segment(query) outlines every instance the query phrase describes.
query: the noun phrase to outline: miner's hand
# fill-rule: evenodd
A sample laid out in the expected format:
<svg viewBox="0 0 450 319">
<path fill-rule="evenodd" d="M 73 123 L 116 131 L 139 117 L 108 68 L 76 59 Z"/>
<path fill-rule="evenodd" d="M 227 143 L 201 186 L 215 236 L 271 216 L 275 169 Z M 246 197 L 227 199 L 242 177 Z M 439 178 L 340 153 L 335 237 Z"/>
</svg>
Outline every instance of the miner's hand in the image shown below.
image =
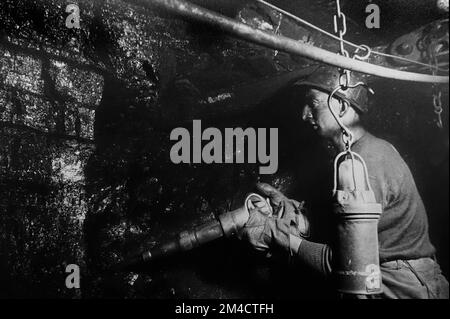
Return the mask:
<svg viewBox="0 0 450 319">
<path fill-rule="evenodd" d="M 240 238 L 245 239 L 257 250 L 267 252 L 272 248 L 276 247 L 286 249 L 284 250 L 289 250 L 290 246 L 290 241 L 289 236 L 290 232 L 288 223 L 282 219 L 280 219 L 268 216 L 261 208 L 257 207 L 249 210 L 249 219 L 240 233 Z"/>
<path fill-rule="evenodd" d="M 309 224 L 303 213 L 303 204 L 289 199 L 276 189 L 267 184 L 257 184 L 259 191 L 269 197 L 270 205 L 265 201 L 257 198 L 250 198 L 248 202 L 249 219 L 240 233 L 240 238 L 248 240 L 251 245 L 257 250 L 267 252 L 273 248 L 281 248 L 286 251 L 295 252 L 302 238 L 309 236 Z"/>
<path fill-rule="evenodd" d="M 284 225 L 288 225 L 289 227 L 290 233 L 296 236 L 304 238 L 308 238 L 310 234 L 310 226 L 306 214 L 306 209 L 304 206 L 304 202 L 301 203 L 295 200 L 287 198 L 285 195 L 275 188 L 268 184 L 264 183 L 258 183 L 257 188 L 263 195 L 269 197 L 274 213 L 277 217 L 277 218 L 282 220 Z"/>
</svg>

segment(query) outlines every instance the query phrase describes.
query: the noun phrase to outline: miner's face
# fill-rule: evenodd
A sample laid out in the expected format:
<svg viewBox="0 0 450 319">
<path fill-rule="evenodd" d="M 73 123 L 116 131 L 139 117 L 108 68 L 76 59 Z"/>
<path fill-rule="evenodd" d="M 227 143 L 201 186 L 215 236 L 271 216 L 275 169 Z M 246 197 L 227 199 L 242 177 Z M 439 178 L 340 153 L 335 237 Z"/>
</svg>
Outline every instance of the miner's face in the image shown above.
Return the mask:
<svg viewBox="0 0 450 319">
<path fill-rule="evenodd" d="M 305 100 L 305 104 L 303 108 L 302 117 L 303 120 L 312 125 L 319 135 L 324 137 L 329 138 L 340 132 L 339 127 L 328 106 L 327 100 L 329 95 L 316 89 L 310 89 L 306 91 Z M 333 98 L 331 104 L 336 114 L 340 115 L 340 104 L 338 100 Z"/>
</svg>

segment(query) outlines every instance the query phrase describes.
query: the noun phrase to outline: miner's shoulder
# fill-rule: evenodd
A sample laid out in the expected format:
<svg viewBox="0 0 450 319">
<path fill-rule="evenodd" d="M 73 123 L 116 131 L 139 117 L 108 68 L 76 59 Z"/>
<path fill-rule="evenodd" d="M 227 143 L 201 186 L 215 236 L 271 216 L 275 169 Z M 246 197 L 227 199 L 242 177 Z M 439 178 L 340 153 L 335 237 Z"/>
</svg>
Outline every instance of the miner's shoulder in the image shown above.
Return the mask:
<svg viewBox="0 0 450 319">
<path fill-rule="evenodd" d="M 392 162 L 403 161 L 401 156 L 395 147 L 389 142 L 381 138 L 375 136 L 367 132 L 361 139 L 361 143 L 358 143 L 356 148 L 354 150 L 364 157 L 381 162 L 389 161 Z"/>
<path fill-rule="evenodd" d="M 396 180 L 400 182 L 406 177 L 410 175 L 410 170 L 400 154 L 391 143 L 383 139 L 377 137 L 368 133 L 363 138 L 362 143 L 359 143 L 358 148 L 353 150 L 362 156 L 367 166 L 369 174 L 372 178 L 380 178 L 386 181 L 392 181 Z"/>
</svg>

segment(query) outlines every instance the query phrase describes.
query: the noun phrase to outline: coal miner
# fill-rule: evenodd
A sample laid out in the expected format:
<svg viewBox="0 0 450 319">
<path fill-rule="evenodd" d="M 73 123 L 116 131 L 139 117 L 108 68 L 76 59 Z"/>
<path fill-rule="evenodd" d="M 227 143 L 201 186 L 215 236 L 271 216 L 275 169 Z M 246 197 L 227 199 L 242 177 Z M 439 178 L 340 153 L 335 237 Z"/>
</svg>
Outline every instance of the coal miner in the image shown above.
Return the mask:
<svg viewBox="0 0 450 319">
<path fill-rule="evenodd" d="M 346 87 L 342 90 L 342 73 L 335 67 L 321 66 L 309 76 L 295 83 L 293 89 L 305 92 L 305 104 L 302 109 L 302 119 L 311 125 L 320 137 L 328 140 L 347 158 L 339 167 L 341 172 L 337 173 L 335 168 L 335 199 L 338 214 L 345 215 L 345 222 L 335 227 L 344 246 L 336 248 L 336 243 L 316 243 L 309 240 L 309 225 L 298 201 L 289 199 L 269 184 L 258 184 L 258 191 L 269 198 L 270 205 L 261 201 L 252 202 L 249 219 L 240 236 L 249 241 L 255 249 L 266 252 L 282 248 L 294 258 L 324 276 L 341 276 L 341 297 L 382 298 L 448 298 L 448 283 L 436 261 L 434 247 L 429 239 L 427 213 L 409 168 L 395 148 L 389 143 L 370 134 L 363 126 L 362 119 L 368 110 L 369 88 L 363 84 L 355 73 L 348 74 Z M 370 291 L 373 287 L 376 294 L 362 293 L 345 294 L 346 288 L 350 291 L 359 284 L 355 274 L 359 275 L 358 271 L 351 271 L 352 263 L 356 264 L 365 257 L 359 255 L 370 255 L 370 250 L 376 251 L 374 266 L 366 270 L 374 276 L 367 275 L 363 287 Z M 367 189 L 359 193 L 352 190 L 363 186 L 366 173 Z M 346 260 L 342 255 L 353 253 L 353 257 Z M 373 237 L 367 237 L 375 224 Z M 377 277 L 377 270 L 382 276 Z M 272 211 L 278 214 L 267 214 Z"/>
</svg>

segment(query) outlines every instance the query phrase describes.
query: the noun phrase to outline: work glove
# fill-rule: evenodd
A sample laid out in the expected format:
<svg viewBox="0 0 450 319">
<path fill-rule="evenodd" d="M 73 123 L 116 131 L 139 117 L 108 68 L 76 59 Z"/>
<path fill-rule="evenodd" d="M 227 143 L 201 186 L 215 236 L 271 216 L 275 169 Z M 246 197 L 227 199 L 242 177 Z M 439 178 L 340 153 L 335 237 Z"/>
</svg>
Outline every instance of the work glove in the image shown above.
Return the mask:
<svg viewBox="0 0 450 319">
<path fill-rule="evenodd" d="M 255 207 L 249 210 L 249 219 L 239 235 L 240 239 L 246 239 L 256 250 L 266 252 L 275 246 L 285 249 L 289 249 L 289 225 L 282 220 L 272 217 L 265 213 L 264 210 L 259 207 Z"/>
<path fill-rule="evenodd" d="M 276 189 L 267 184 L 257 184 L 259 191 L 268 197 L 268 202 L 262 200 L 256 197 L 254 198 L 250 197 L 246 204 L 249 211 L 249 218 L 239 235 L 240 239 L 247 239 L 256 250 L 267 252 L 272 248 L 282 248 L 283 250 L 290 251 L 291 247 L 290 235 L 304 238 L 309 235 L 309 224 L 303 213 L 303 204 L 289 199 Z"/>
<path fill-rule="evenodd" d="M 307 216 L 307 211 L 304 202 L 299 202 L 295 200 L 287 198 L 285 195 L 271 185 L 264 183 L 258 183 L 256 186 L 260 193 L 261 193 L 269 199 L 271 207 L 273 211 L 273 216 L 275 216 L 279 219 L 283 220 L 283 223 L 289 226 L 290 233 L 298 237 L 307 238 L 310 236 L 310 225 Z"/>
</svg>

